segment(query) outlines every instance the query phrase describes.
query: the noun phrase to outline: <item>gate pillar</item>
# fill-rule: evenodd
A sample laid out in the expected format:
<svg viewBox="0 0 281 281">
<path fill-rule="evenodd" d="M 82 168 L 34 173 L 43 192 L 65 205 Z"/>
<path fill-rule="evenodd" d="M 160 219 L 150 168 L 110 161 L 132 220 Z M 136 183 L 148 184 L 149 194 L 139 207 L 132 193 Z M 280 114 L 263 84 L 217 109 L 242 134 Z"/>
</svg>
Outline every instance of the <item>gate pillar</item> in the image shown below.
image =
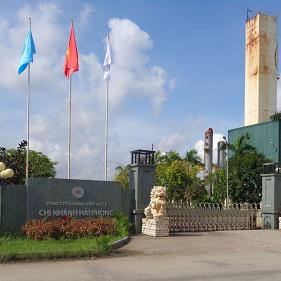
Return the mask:
<svg viewBox="0 0 281 281">
<path fill-rule="evenodd" d="M 264 164 L 264 170 L 262 175 L 262 209 L 263 229 L 278 229 L 279 227 L 278 217 L 280 216 L 281 212 L 281 170 L 278 164 Z"/>
<path fill-rule="evenodd" d="M 150 201 L 150 194 L 151 190 L 155 184 L 155 176 L 156 166 L 154 163 L 154 155 L 155 151 L 145 150 L 135 150 L 131 152 L 131 163 L 129 173 L 129 187 L 134 193 L 134 201 L 132 214 L 133 216 L 134 228 L 134 232 L 139 235 L 142 231 L 142 218 L 144 218 L 144 208 L 147 207 Z"/>
</svg>

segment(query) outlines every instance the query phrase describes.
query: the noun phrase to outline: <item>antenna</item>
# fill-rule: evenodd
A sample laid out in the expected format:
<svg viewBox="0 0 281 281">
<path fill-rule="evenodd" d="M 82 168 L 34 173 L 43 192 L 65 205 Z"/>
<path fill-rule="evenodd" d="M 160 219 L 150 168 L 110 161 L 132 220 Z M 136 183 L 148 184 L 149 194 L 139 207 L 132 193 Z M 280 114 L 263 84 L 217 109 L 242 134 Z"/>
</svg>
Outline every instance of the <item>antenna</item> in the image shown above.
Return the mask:
<svg viewBox="0 0 281 281">
<path fill-rule="evenodd" d="M 253 11 L 247 8 L 247 22 L 249 19 L 249 13 L 253 13 Z"/>
</svg>

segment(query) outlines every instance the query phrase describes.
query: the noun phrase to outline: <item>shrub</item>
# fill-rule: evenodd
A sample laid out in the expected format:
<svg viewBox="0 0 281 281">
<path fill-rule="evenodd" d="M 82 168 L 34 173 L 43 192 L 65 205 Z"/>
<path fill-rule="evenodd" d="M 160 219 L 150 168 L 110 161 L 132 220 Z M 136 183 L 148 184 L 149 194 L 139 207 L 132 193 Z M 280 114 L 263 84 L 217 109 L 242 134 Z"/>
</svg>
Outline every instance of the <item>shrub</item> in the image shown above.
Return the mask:
<svg viewBox="0 0 281 281">
<path fill-rule="evenodd" d="M 78 238 L 91 236 L 112 235 L 116 234 L 117 230 L 117 222 L 115 219 L 107 218 L 83 219 L 78 220 L 70 217 L 64 217 L 56 219 L 36 220 L 32 220 L 28 221 L 24 224 L 22 228 L 22 232 L 28 237 L 35 240 L 41 240 L 50 238 L 57 239 L 63 238 L 66 239 L 74 239 Z"/>
<path fill-rule="evenodd" d="M 117 235 L 121 236 L 125 236 L 129 234 L 128 233 L 132 231 L 132 224 L 130 222 L 128 217 L 121 212 L 115 212 L 113 215 L 113 217 L 116 221 L 117 229 L 116 227 L 117 233 Z"/>
</svg>

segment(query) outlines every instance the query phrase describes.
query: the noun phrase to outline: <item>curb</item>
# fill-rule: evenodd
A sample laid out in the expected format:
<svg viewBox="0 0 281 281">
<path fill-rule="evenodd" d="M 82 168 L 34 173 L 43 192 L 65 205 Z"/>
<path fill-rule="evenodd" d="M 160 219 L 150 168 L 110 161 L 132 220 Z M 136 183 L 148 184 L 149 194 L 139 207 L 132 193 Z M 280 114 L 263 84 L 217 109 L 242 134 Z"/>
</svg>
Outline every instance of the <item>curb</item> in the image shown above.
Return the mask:
<svg viewBox="0 0 281 281">
<path fill-rule="evenodd" d="M 124 246 L 129 243 L 130 239 L 130 236 L 125 236 L 125 237 L 121 239 L 111 243 L 109 245 L 111 249 L 111 252 L 117 249 L 122 247 L 123 246 Z"/>
</svg>

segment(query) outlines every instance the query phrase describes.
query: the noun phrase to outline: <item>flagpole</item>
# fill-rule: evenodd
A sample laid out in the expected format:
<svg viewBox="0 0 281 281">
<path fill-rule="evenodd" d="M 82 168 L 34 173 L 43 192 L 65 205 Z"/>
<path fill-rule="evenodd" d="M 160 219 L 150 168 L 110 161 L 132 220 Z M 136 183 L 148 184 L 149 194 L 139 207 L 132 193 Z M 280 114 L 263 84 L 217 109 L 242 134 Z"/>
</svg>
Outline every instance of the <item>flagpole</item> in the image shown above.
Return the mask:
<svg viewBox="0 0 281 281">
<path fill-rule="evenodd" d="M 108 150 L 108 95 L 109 85 L 109 81 L 110 80 L 106 79 L 106 108 L 105 125 L 105 172 L 105 181 L 107 181 L 107 164 L 108 158 L 107 154 Z"/>
<path fill-rule="evenodd" d="M 109 87 L 109 76 L 105 76 L 106 80 L 106 101 L 105 120 L 105 164 L 104 162 L 105 168 L 105 181 L 107 181 L 108 177 L 108 138 L 108 105 Z M 107 49 L 106 56 L 104 64 L 105 65 L 107 58 L 108 54 L 110 58 L 109 40 L 109 35 L 107 35 Z M 110 71 L 110 67 L 111 59 L 110 59 L 109 64 L 110 65 L 107 65 L 106 71 Z"/>
<path fill-rule="evenodd" d="M 72 87 L 71 82 L 72 82 L 71 76 L 70 74 L 69 81 L 69 115 L 68 138 L 68 179 L 70 179 L 71 173 L 71 123 L 72 119 L 71 110 L 71 93 L 72 89 L 71 85 Z"/>
<path fill-rule="evenodd" d="M 69 38 L 68 47 L 66 52 L 64 68 L 64 72 L 65 76 L 69 79 L 69 102 L 68 100 L 69 105 L 68 126 L 68 161 L 67 159 L 68 165 L 67 169 L 68 179 L 72 178 L 71 177 L 71 147 L 72 141 L 71 143 L 72 131 L 72 103 L 71 99 L 72 93 L 72 73 L 77 71 L 79 70 L 78 57 L 78 53 L 76 44 L 75 39 L 73 23 L 73 19 L 71 18 L 70 36 Z"/>
<path fill-rule="evenodd" d="M 26 152 L 27 150 L 26 157 L 26 184 L 28 188 L 28 183 L 29 183 L 28 179 L 29 173 L 29 145 L 30 127 L 30 63 L 28 66 L 28 86 L 27 103 L 27 147 Z"/>
<path fill-rule="evenodd" d="M 27 136 L 27 140 L 26 155 L 26 191 L 28 195 L 29 185 L 29 155 L 30 137 L 30 62 L 28 65 L 28 84 L 27 103 L 27 133 L 26 131 Z M 28 200 L 26 200 L 26 207 L 27 217 L 28 219 L 29 211 L 29 207 Z M 29 19 L 30 31 L 31 29 L 31 18 L 29 18 Z"/>
</svg>

